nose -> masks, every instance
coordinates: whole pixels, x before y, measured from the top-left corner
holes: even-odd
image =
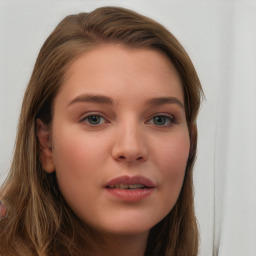
[[[143,128],[139,127],[139,125],[127,125],[119,128],[115,135],[112,151],[112,156],[115,160],[119,161],[132,163],[133,162],[142,162],[147,160],[148,156],[148,149],[147,144],[146,137],[142,130]]]

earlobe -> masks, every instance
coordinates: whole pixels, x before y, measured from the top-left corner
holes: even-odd
[[[40,158],[42,166],[45,171],[49,173],[53,172],[55,169],[53,158],[52,147],[51,134],[51,130],[49,126],[49,125],[44,124],[44,123],[41,119],[37,119],[36,122],[36,126],[37,130],[36,131],[39,143],[40,151]]]

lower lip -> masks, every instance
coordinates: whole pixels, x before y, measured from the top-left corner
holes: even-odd
[[[122,200],[122,201],[129,202],[135,202],[139,201],[148,197],[152,194],[154,189],[153,188],[137,189],[120,189],[116,188],[110,189],[111,188],[106,188],[107,192],[111,194],[113,196]]]

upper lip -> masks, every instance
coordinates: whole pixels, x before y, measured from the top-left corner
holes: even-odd
[[[151,188],[155,187],[155,185],[153,181],[143,176],[121,176],[112,179],[106,183],[105,187],[114,186],[117,184],[125,184],[129,185],[136,184],[141,184],[145,186],[146,187]]]

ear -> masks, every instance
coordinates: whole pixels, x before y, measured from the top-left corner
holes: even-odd
[[[196,123],[194,123],[191,128],[190,135],[190,154],[189,158],[192,159],[196,158],[195,157],[197,146],[197,127]]]
[[[49,126],[49,125],[44,124],[44,123],[41,119],[37,119],[36,121],[37,135],[39,141],[40,149],[40,158],[42,166],[45,171],[49,173],[53,172],[55,169],[53,158],[52,147],[51,134],[51,130]]]

